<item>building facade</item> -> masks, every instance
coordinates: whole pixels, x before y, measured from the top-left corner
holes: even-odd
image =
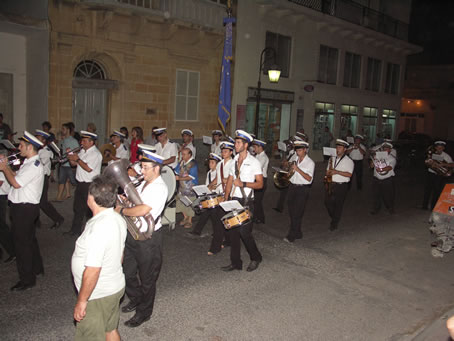
[[[171,137],[179,137],[181,129],[190,127],[198,137],[217,127],[217,108],[223,40],[223,21],[226,11],[223,1],[189,0],[51,0],[49,5],[50,41],[49,118],[57,126],[68,121],[74,121],[77,130],[85,129],[89,122],[95,123],[102,141],[106,142],[110,132],[123,126],[130,128],[137,126],[143,127],[145,137],[151,134],[152,126],[167,127]]]
[[[375,142],[377,133],[394,138],[397,133],[396,124],[399,117],[403,81],[407,55],[417,52],[421,49],[407,42],[408,23],[411,6],[410,1],[395,2],[390,0],[375,1],[319,0],[278,0],[260,1],[238,1],[237,16],[235,66],[232,111],[232,130],[241,127],[254,132],[257,84],[261,52],[268,47],[275,49],[275,59],[272,53],[265,52],[264,70],[274,62],[281,68],[281,78],[277,84],[270,84],[263,73],[258,128],[258,137],[267,141],[271,153],[276,153],[276,141],[284,139],[302,129],[308,134],[314,159],[321,160],[325,126],[337,137],[345,137],[351,132],[364,134],[369,145]]]

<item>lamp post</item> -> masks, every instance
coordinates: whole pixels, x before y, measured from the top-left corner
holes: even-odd
[[[268,71],[268,75],[270,83],[278,83],[281,71],[278,68],[276,64],[276,53],[274,49],[270,47],[265,47],[267,48],[263,49],[260,56],[259,75],[257,86],[256,99],[256,111],[255,116],[254,133],[258,139],[258,127],[260,107],[261,93],[261,76],[262,72],[266,59],[264,60],[265,53],[269,51],[272,52],[273,58],[274,63]]]

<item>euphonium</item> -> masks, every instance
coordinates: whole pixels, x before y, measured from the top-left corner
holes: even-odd
[[[139,194],[136,189],[134,184],[128,175],[127,170],[129,165],[129,161],[125,159],[121,159],[113,162],[103,170],[103,175],[110,177],[122,188],[127,199],[128,203],[119,196],[119,201],[123,207],[131,207],[143,204]],[[155,222],[151,214],[149,213],[143,217],[147,224],[147,229],[144,233],[140,231],[142,224],[142,220],[138,217],[123,216],[127,223],[127,227],[129,232],[135,240],[143,240],[150,239],[154,230]]]
[[[288,162],[288,167],[283,167],[282,169],[287,172],[275,172],[273,176],[273,180],[276,187],[280,189],[282,189],[288,187],[290,183],[290,179],[293,175],[295,171],[291,168],[293,164],[294,166],[295,162],[290,162],[289,164]]]

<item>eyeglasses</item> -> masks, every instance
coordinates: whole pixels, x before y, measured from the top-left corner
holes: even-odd
[[[150,169],[152,169],[156,167],[154,166],[147,166],[141,165],[141,169],[148,171]]]

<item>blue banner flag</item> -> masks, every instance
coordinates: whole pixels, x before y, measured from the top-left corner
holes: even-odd
[[[235,18],[228,17],[230,18],[224,18],[225,30],[225,37],[223,54],[221,75],[218,112],[218,120],[224,133],[226,132],[227,123],[230,121],[231,111],[231,76],[232,46],[232,29]]]

